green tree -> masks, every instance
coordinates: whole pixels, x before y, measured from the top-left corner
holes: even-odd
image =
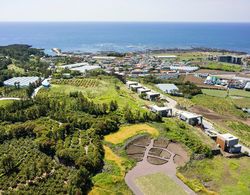
[[[5,172],[6,173],[10,173],[15,167],[15,163],[13,157],[10,155],[4,155],[1,161],[1,165]]]

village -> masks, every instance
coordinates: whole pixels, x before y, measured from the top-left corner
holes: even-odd
[[[56,95],[60,98],[64,97],[71,98],[79,96],[75,90],[81,91],[93,104],[108,100],[116,99],[121,107],[120,112],[125,112],[124,117],[128,117],[127,122],[123,123],[119,131],[104,136],[105,162],[110,159],[119,158],[120,151],[126,152],[126,156],[121,158],[137,163],[126,173],[122,164],[117,163],[121,170],[121,183],[125,182],[131,191],[136,194],[142,194],[136,182],[139,177],[145,177],[155,172],[166,174],[177,186],[188,194],[194,194],[198,191],[183,180],[184,176],[180,176],[182,169],[191,159],[200,160],[205,160],[212,157],[230,159],[249,158],[250,152],[248,135],[242,126],[248,128],[250,108],[249,101],[250,94],[249,89],[250,83],[249,55],[237,54],[202,52],[171,52],[166,54],[158,53],[129,53],[123,54],[113,53],[89,54],[63,53],[58,49],[52,49],[56,52],[56,56],[43,56],[40,60],[45,63],[49,64],[47,70],[50,74],[42,76],[25,75],[13,77],[3,81],[0,101],[27,101],[31,100],[35,102],[45,94],[52,97]],[[165,134],[171,127],[165,129],[164,125],[170,125],[178,127],[170,132],[170,139]],[[221,105],[221,110],[217,110],[217,100],[231,107],[227,110]],[[186,132],[183,140],[175,138],[184,128]],[[19,96],[12,92],[18,92],[26,90],[28,95]],[[89,194],[94,194],[98,189],[97,184]],[[124,138],[117,142],[116,134]],[[145,120],[152,120],[156,122],[141,123]],[[63,122],[54,120],[59,127]],[[106,110],[106,105],[103,105],[104,113],[109,114]],[[222,111],[226,115],[220,118]],[[159,130],[161,136],[155,136]],[[88,151],[88,145],[83,150]],[[208,145],[209,150],[203,149]],[[189,154],[190,147],[193,154]],[[120,149],[117,144],[123,145]],[[228,126],[232,121],[233,126]],[[139,111],[144,112],[142,116]],[[192,142],[187,144],[186,140]],[[139,119],[135,119],[138,114]]]

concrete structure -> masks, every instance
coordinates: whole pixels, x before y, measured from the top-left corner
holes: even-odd
[[[4,81],[4,85],[7,86],[14,86],[23,87],[27,87],[31,84],[38,84],[39,82],[39,77],[15,77],[13,78],[12,78],[8,80]]]
[[[151,100],[149,101],[154,101],[160,98],[160,93],[155,93],[157,92],[149,91],[151,92],[146,92],[146,99]]]
[[[173,113],[171,108],[165,107],[159,107],[156,105],[152,105],[154,106],[150,106],[150,110],[155,113],[163,117],[171,117]]]
[[[242,64],[242,57],[240,56],[223,55],[219,56],[218,55],[217,59],[219,62],[223,62],[237,64]]]
[[[187,112],[181,112],[179,116],[180,119],[193,126],[200,125],[202,125],[203,121],[202,123],[203,117],[201,115],[197,115],[193,113]]]
[[[179,91],[178,87],[176,85],[172,84],[157,84],[156,86],[161,90],[166,93],[171,94],[173,94]]]
[[[145,88],[139,88],[137,91],[137,92],[139,95],[143,94],[147,92],[150,92],[152,90]]]
[[[143,88],[142,86],[138,84],[139,85],[130,85],[130,89],[135,92],[137,92],[138,89]]]
[[[128,81],[127,80],[126,85],[129,89],[131,85],[138,85],[138,82],[132,81]]]
[[[217,136],[216,143],[220,146],[222,150],[227,152],[234,153],[239,153],[241,150],[241,145],[237,144],[239,143],[239,139],[236,137],[228,133],[224,134],[220,134]]]

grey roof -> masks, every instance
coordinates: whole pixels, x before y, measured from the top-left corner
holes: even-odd
[[[168,91],[179,90],[177,86],[173,84],[157,84],[156,86],[160,89],[165,92]]]
[[[4,81],[4,85],[9,86],[14,86],[16,82],[20,84],[20,86],[29,86],[30,83],[34,83],[39,80],[39,77],[15,77],[13,78],[12,78],[8,80]]]
[[[67,69],[65,68],[67,68],[71,70],[79,71],[83,73],[87,72],[86,71],[86,70],[90,70],[102,68],[100,66],[94,65],[89,65],[88,63],[84,62],[82,63],[80,63],[65,65],[59,67]]]

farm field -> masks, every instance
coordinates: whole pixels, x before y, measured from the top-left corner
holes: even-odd
[[[124,179],[126,168],[125,164],[128,164],[126,159],[115,154],[108,146],[104,146],[105,154],[104,159],[105,167],[104,165],[104,170],[103,172],[98,174],[93,178],[93,182],[94,186],[90,192],[89,191],[89,195],[119,194],[119,193],[128,195],[132,195],[131,191],[129,189],[125,183]]]
[[[11,141],[7,141],[3,144],[0,145],[0,155],[2,159],[7,152],[13,158],[14,162],[17,167],[18,171],[14,173],[10,176],[2,174],[3,169],[0,169],[0,189],[4,191],[11,190],[8,192],[13,193],[17,190],[22,194],[32,194],[35,189],[44,194],[55,192],[59,193],[67,193],[67,185],[65,185],[65,181],[66,183],[71,174],[75,173],[75,170],[70,169],[57,163],[51,158],[39,151],[38,146],[34,143],[32,139],[26,139],[23,138],[19,139],[12,139]],[[44,172],[50,173],[52,177],[44,177],[43,174]],[[34,184],[29,186],[29,179]]]
[[[198,161],[192,161],[178,171],[185,176],[187,185],[192,186],[197,189],[194,191],[198,192],[205,187],[202,186],[205,185],[207,189],[218,192],[219,194],[228,195],[232,195],[239,194],[237,195],[245,194],[249,194],[250,178],[250,174],[249,159],[248,157],[244,157],[237,159],[232,158],[232,159],[221,157],[223,156],[217,156],[211,159],[206,159]]]
[[[137,125],[132,125],[122,126],[118,132],[105,136],[105,138],[104,140],[113,144],[118,144],[122,143],[128,139],[136,135],[143,133],[147,133],[155,137],[159,135],[159,134],[158,130],[153,127],[152,127],[147,124],[135,124]]]
[[[165,195],[185,195],[186,193],[182,188],[173,181],[166,175],[162,173],[155,173],[157,174],[148,175],[141,177],[137,178],[135,182],[142,192],[146,195],[158,194]]]
[[[230,89],[229,92],[229,94],[226,90],[220,90],[206,89],[202,89],[203,94],[204,94],[217,97],[227,97],[227,92],[229,96],[233,96],[242,97],[250,98],[250,92],[248,91],[236,89]],[[250,99],[249,100],[250,102]]]
[[[82,79],[54,79],[52,80],[52,84],[61,85],[70,85],[79,87],[88,88],[96,87],[101,83],[96,79],[91,79],[86,78]]]
[[[87,97],[96,103],[109,103],[111,99],[112,100],[116,101],[121,109],[129,105],[130,108],[134,110],[134,111],[139,110],[143,112],[146,110],[142,108],[146,105],[151,103],[149,102],[141,99],[138,95],[126,88],[126,86],[118,80],[116,78],[108,77],[103,76],[99,78],[98,83],[99,81],[99,85],[95,87],[87,88],[80,87],[72,85],[60,85],[54,84],[48,89],[41,89],[38,94],[46,93],[47,96],[52,97],[59,94],[62,96],[65,94],[69,94],[71,92],[77,92],[75,91],[81,92]]]

